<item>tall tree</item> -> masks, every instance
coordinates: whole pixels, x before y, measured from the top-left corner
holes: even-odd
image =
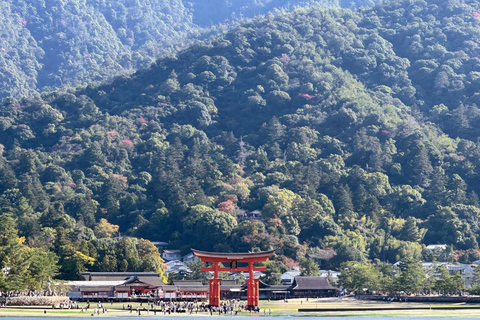
[[[395,279],[394,284],[395,287],[398,292],[402,291],[413,294],[419,292],[425,288],[426,282],[426,273],[424,269],[421,265],[419,261],[407,258],[404,258],[400,263],[397,270],[398,275]]]
[[[304,258],[300,259],[300,266],[301,276],[318,276],[319,274],[319,268],[317,264],[314,259],[310,258]]]

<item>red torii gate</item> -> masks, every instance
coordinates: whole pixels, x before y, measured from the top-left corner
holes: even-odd
[[[255,267],[253,262],[265,261],[274,254],[275,250],[255,253],[222,253],[208,252],[192,249],[194,255],[204,262],[210,262],[214,264],[212,267],[202,267],[200,271],[214,271],[214,278],[210,280],[209,291],[209,305],[214,306],[220,306],[220,287],[221,279],[219,279],[219,272],[223,271],[232,272],[230,271],[241,272],[249,272],[249,278],[247,281],[247,303],[249,307],[255,307],[259,305],[259,280],[254,278],[253,271],[266,271],[266,267]],[[238,267],[237,263],[248,263],[248,267]],[[220,267],[218,263],[229,263],[229,267]]]

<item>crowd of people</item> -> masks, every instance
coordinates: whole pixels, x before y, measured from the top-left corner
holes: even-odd
[[[142,312],[148,314],[153,313],[155,316],[158,313],[168,314],[169,315],[173,313],[184,313],[190,315],[202,313],[208,313],[211,315],[215,314],[222,315],[236,315],[243,310],[248,310],[247,303],[235,300],[230,300],[221,303],[219,307],[210,306],[204,302],[190,302],[158,301],[154,303],[148,303],[145,307],[141,302],[140,307],[134,308],[131,304],[123,305],[123,310],[127,310],[131,313],[134,313],[138,315],[142,315]],[[259,312],[258,308],[248,311],[255,312]]]
[[[157,313],[165,315],[169,315],[175,313],[181,313],[189,315],[200,314],[236,315],[242,311],[247,311],[256,313],[260,312],[259,308],[250,308],[245,301],[232,299],[223,301],[219,307],[209,305],[204,301],[174,301],[156,300],[153,302],[140,302],[140,305],[135,307],[131,304],[123,305],[123,309],[135,315],[150,314],[157,315]],[[57,296],[58,301],[49,305],[51,309],[81,309],[81,312],[87,312],[91,311],[93,316],[104,314],[109,310],[100,302],[93,304],[87,301],[86,305],[81,306],[75,301],[61,296]],[[0,296],[0,300],[4,299],[5,301],[0,301],[0,307],[5,306],[6,298],[20,297],[29,298],[42,296],[46,298],[50,295],[42,292],[26,291],[24,292],[13,292],[3,293],[3,296]],[[48,306],[43,312],[47,315]],[[109,302],[113,305],[113,299]]]
[[[0,291],[0,297],[35,297],[41,296],[45,297],[54,296],[66,296],[66,292],[62,291],[53,290],[51,291],[44,290],[38,291],[31,290],[27,290],[25,291],[12,291],[4,292]]]

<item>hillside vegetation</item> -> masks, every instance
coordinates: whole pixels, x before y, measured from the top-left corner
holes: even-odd
[[[30,94],[37,90],[43,90],[48,87],[60,87],[68,84],[76,85],[91,81],[98,81],[143,66],[148,66],[156,56],[179,47],[181,41],[193,27],[191,13],[185,8],[180,0],[162,1],[144,0],[136,1],[122,0],[118,1],[70,0],[66,1],[50,0],[25,0],[19,1],[5,0],[0,5],[0,98],[9,95],[17,96]]]
[[[300,1],[291,6],[289,1],[279,0],[232,1],[134,0],[107,1],[103,0],[6,0],[0,3],[0,100],[7,96],[18,97],[61,87],[83,85],[89,82],[104,81],[120,74],[130,74],[134,70],[148,66],[159,57],[185,47],[195,39],[201,39],[222,32],[248,18],[269,12],[279,13],[293,10],[296,6],[333,6],[363,4],[373,4],[372,1],[359,0],[349,3],[341,3],[337,0],[318,0]]]
[[[16,218],[19,233],[30,247],[45,247],[60,257],[62,276],[71,276],[82,270],[130,270],[140,263],[132,257],[136,245],[112,238],[119,233],[170,243],[172,248],[228,251],[277,250],[276,267],[303,259],[306,252],[331,253],[327,267],[338,267],[341,262],[375,260],[394,262],[404,258],[445,259],[422,249],[424,244],[445,243],[456,253],[448,258],[468,262],[478,258],[480,214],[478,174],[480,168],[477,95],[480,66],[476,49],[480,40],[480,15],[477,1],[390,1],[362,11],[335,9],[299,9],[290,14],[260,17],[220,36],[196,44],[130,76],[122,76],[105,85],[92,85],[65,93],[53,92],[17,100],[9,97],[0,109],[0,204],[5,215]],[[237,210],[262,210],[262,220],[237,220]]]

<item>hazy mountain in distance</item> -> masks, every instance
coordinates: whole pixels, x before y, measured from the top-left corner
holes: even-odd
[[[62,1],[56,0],[7,0],[0,3],[0,75],[0,98],[11,95],[16,97],[66,85],[73,86],[81,85],[93,81],[103,81],[119,74],[132,72],[136,69],[149,66],[157,57],[174,52],[185,47],[192,40],[221,32],[245,19],[272,11],[277,13],[291,10],[296,7],[304,5],[339,6],[338,0],[298,1],[193,1],[171,0],[166,1],[154,0],[121,0],[117,1],[103,0]]]

